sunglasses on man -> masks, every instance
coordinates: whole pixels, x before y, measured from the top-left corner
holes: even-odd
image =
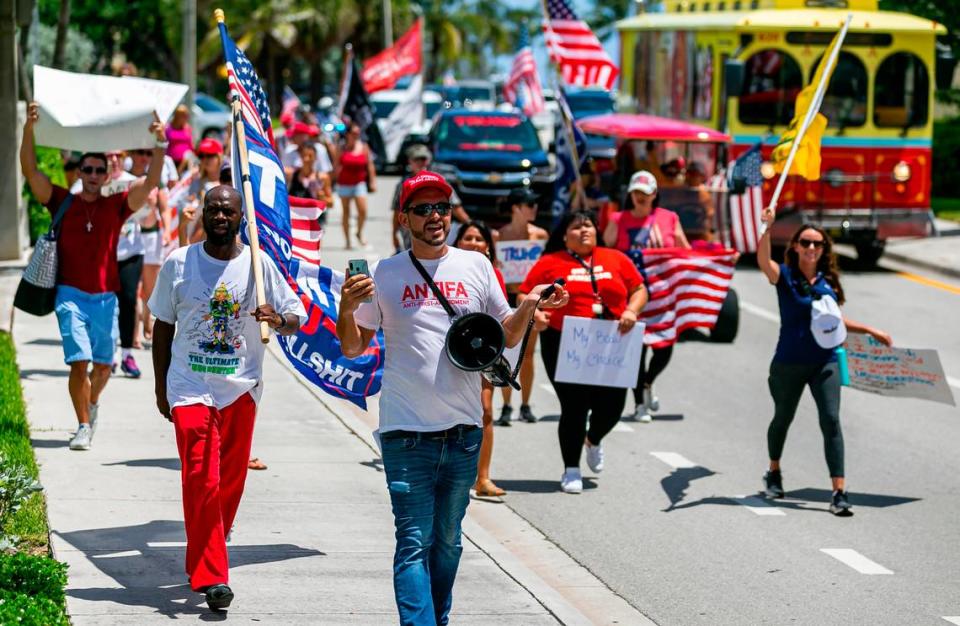
[[[107,173],[107,167],[102,167],[84,166],[79,168],[81,173],[88,175],[94,174],[103,175]]]
[[[452,210],[452,205],[448,202],[440,202],[436,203],[425,203],[407,207],[407,211],[419,217],[428,217],[435,211],[440,217],[444,217],[450,214]]]
[[[813,240],[803,238],[799,239],[797,243],[803,248],[818,249],[824,247],[825,243],[823,240]]]

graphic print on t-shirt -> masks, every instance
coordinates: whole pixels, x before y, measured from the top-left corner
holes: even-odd
[[[566,281],[571,282],[591,282],[590,274],[586,268],[579,267],[575,267],[571,269]],[[610,271],[606,271],[602,265],[597,265],[593,267],[593,272],[594,280],[612,279],[613,275]]]
[[[188,356],[190,368],[193,372],[228,376],[236,374],[240,363],[240,358],[233,355],[243,347],[243,322],[240,318],[243,296],[237,294],[238,289],[229,287],[222,280],[212,293],[208,292],[198,299],[197,307],[207,310],[192,329],[187,330],[188,343],[191,347]]]
[[[439,301],[434,295],[428,283],[405,284],[402,291],[401,300],[401,305],[403,309],[442,306]],[[439,281],[436,285],[441,293],[452,306],[464,306],[470,304],[470,298],[463,281]]]

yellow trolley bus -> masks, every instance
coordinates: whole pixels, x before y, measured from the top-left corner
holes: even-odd
[[[937,65],[941,64],[941,77],[952,73],[953,64],[936,56],[936,37],[947,32],[942,25],[911,15],[878,10],[877,0],[672,0],[653,6],[655,10],[618,22],[621,41],[621,109],[693,121],[722,130],[732,136],[731,159],[760,142],[765,159],[793,116],[796,94],[809,82],[824,51],[849,12],[854,17],[821,109],[830,122],[823,140],[821,181],[810,182],[792,176],[785,188],[774,238],[781,243],[800,222],[820,223],[839,240],[854,244],[861,258],[871,264],[882,254],[885,239],[895,236],[926,236],[933,229],[930,208],[932,107]],[[774,183],[772,168],[764,166],[764,202],[769,201]]]

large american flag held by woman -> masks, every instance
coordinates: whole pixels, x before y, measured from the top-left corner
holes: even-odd
[[[644,343],[658,349],[674,344],[681,333],[690,328],[713,329],[733,278],[737,252],[729,249],[705,250],[691,250],[675,248],[650,248],[643,251],[644,267],[650,299],[640,315],[640,321],[645,324]]]
[[[544,30],[547,47],[551,59],[560,69],[564,83],[581,86],[601,86],[608,90],[612,88],[620,70],[605,52],[600,42],[587,24],[577,16],[566,0],[547,0],[546,6],[547,14],[544,24]]]

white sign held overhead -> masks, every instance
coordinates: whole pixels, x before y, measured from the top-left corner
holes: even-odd
[[[133,77],[118,77],[73,73],[40,66],[34,66],[34,94],[40,109],[40,118],[35,127],[35,142],[39,145],[86,152],[152,148],[156,140],[148,129],[154,118],[154,111],[165,122],[186,93],[187,85]]]
[[[564,320],[555,376],[556,382],[562,382],[611,387],[632,388],[636,386],[643,343],[644,325],[638,322],[631,331],[620,335],[617,321],[566,316]]]

